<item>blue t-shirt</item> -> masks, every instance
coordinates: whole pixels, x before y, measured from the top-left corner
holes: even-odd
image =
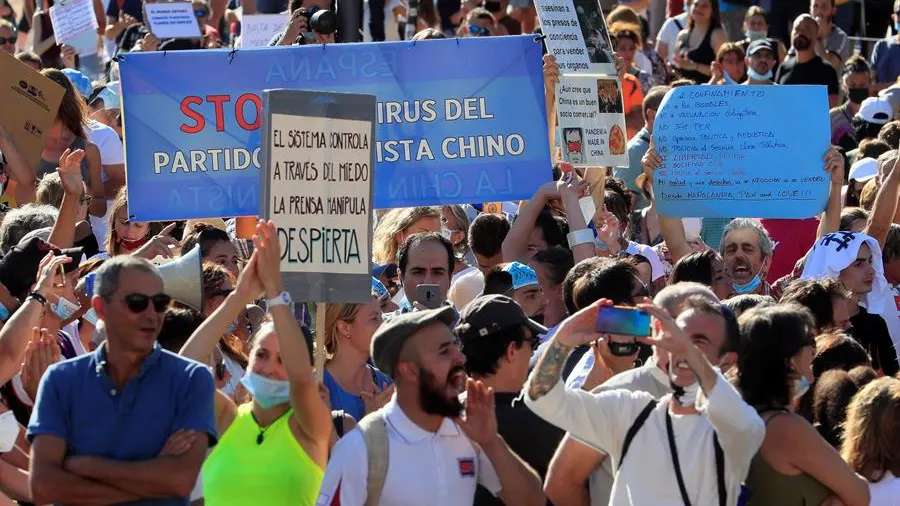
[[[362,397],[348,393],[344,390],[326,369],[324,376],[323,382],[328,389],[330,400],[332,410],[342,410],[353,417],[357,421],[361,420],[365,414],[365,406]],[[392,380],[379,370],[367,365],[370,372],[377,387],[380,391],[392,384]]]
[[[879,40],[875,45],[872,52],[871,59],[872,66],[876,74],[876,82],[881,83],[894,83],[900,73],[900,45],[894,37],[890,37],[892,38]]]
[[[214,404],[215,386],[212,375],[206,366],[161,349],[158,344],[145,359],[138,374],[120,390],[106,373],[106,344],[94,352],[55,364],[48,369],[40,381],[35,405],[26,434],[30,442],[39,435],[53,435],[66,441],[68,456],[89,455],[120,461],[142,461],[156,458],[171,435],[181,429],[208,433],[210,447],[216,443],[215,408]],[[146,506],[188,506],[189,497],[173,497],[160,499],[145,499],[127,504]]]

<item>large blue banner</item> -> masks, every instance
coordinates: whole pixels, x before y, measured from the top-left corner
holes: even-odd
[[[123,100],[129,214],[137,221],[259,215],[261,90],[282,88],[375,94],[377,98],[376,165],[374,177],[376,208],[518,200],[530,198],[539,185],[551,179],[540,44],[530,36],[355,44],[343,44],[250,49],[161,52],[126,54],[120,64]],[[296,131],[297,142],[315,133]]]

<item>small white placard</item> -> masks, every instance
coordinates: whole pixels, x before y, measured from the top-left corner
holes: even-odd
[[[200,38],[202,34],[191,2],[166,2],[164,3],[145,3],[145,17],[151,33],[159,39],[180,38]]]

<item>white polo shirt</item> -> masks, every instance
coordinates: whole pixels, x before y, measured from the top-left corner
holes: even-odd
[[[405,415],[394,397],[384,408],[389,444],[387,473],[379,506],[471,506],[479,483],[495,495],[501,491],[501,483],[490,461],[481,451],[477,452],[471,442],[451,419],[446,418],[436,433],[430,432],[418,426]],[[367,449],[361,431],[355,430],[345,435],[334,447],[321,487],[317,505],[338,506],[364,506],[367,493]]]

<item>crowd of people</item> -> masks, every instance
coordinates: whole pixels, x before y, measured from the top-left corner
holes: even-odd
[[[1,504],[282,505],[627,505],[876,506],[900,504],[900,86],[900,2],[864,2],[865,20],[850,0],[602,0],[620,79],[619,106],[630,132],[625,167],[578,168],[554,162],[553,177],[527,201],[504,203],[491,213],[483,203],[376,210],[368,303],[324,304],[324,318],[314,318],[306,301],[292,301],[279,272],[281,250],[273,221],[259,221],[251,238],[238,233],[237,219],[200,219],[163,223],[138,223],[128,217],[120,92],[115,57],[123,52],[217,48],[239,41],[241,14],[290,12],[272,45],[334,43],[336,34],[312,33],[309,12],[334,7],[327,1],[193,1],[204,38],[160,40],[147,29],[140,0],[96,2],[99,50],[86,58],[55,42],[46,4],[26,1],[22,13],[0,0],[0,46],[66,91],[36,166],[28,163],[11,135],[0,126],[3,205],[0,227],[0,498]],[[821,215],[802,220],[728,216],[705,218],[659,216],[653,173],[664,163],[651,142],[656,111],[673,86],[730,85],[826,85],[829,97],[832,147],[817,161],[828,180],[829,196]],[[415,40],[528,33],[540,28],[529,0],[419,2]],[[407,2],[365,2],[365,40],[402,39]],[[158,263],[193,253],[202,259],[199,300],[167,292]],[[598,316],[611,306],[650,318],[646,336],[598,331]],[[549,54],[543,68],[551,132],[560,68]],[[318,371],[313,357],[320,348],[327,357]],[[886,34],[873,45],[858,35]],[[557,141],[547,147],[560,158]]]

